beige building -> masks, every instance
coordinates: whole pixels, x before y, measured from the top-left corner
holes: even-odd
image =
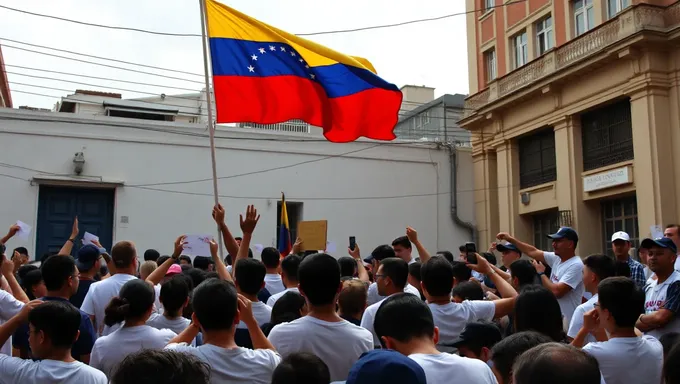
[[[677,222],[680,214],[677,190],[680,184],[680,137],[680,3],[673,1],[588,0],[566,1],[531,0],[510,2],[503,0],[467,0],[467,10],[481,10],[467,15],[470,94],[465,103],[466,113],[458,125],[471,131],[475,180],[475,212],[481,244],[490,242],[498,231],[508,231],[545,249],[551,249],[545,235],[564,225],[571,225],[581,234],[578,252],[582,255],[607,251],[611,234],[619,230],[627,231],[636,244],[650,233],[650,226]]]

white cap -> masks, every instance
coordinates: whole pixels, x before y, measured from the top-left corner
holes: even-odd
[[[615,242],[613,241],[618,240],[630,241],[630,237],[629,237],[628,233],[621,231],[614,233],[611,238],[611,242]]]

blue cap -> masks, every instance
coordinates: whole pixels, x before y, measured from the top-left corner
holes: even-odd
[[[422,367],[413,360],[393,350],[380,349],[364,353],[358,361],[354,364],[349,373],[346,383],[351,384],[427,384],[425,373]]]
[[[573,228],[569,227],[562,227],[554,234],[548,235],[548,238],[554,239],[556,240],[561,239],[565,239],[570,240],[574,242],[578,242],[578,236],[576,232]]]
[[[677,253],[677,247],[671,238],[665,237],[661,237],[663,238],[655,239],[647,238],[643,240],[640,244],[640,248],[644,248],[649,249],[653,247],[659,247],[671,249],[675,253]]]
[[[77,266],[80,271],[87,271],[91,269],[95,264],[101,255],[100,249],[96,246],[92,244],[87,244],[80,248],[77,252],[75,261]]]
[[[519,253],[521,255],[522,252],[513,244],[512,243],[509,243],[505,244],[497,244],[496,246],[496,250],[500,252],[507,251],[511,251]]]

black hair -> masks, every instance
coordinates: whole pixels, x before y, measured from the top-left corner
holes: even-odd
[[[454,273],[454,266],[442,256],[433,256],[421,266],[420,272],[422,285],[429,295],[439,297],[449,296],[453,285]]]
[[[497,260],[496,256],[492,253],[490,252],[481,252],[481,256],[483,256],[491,265],[495,265],[497,264]]]
[[[187,261],[188,263],[188,265],[192,265],[192,261],[190,256],[184,255],[180,255],[177,261],[177,262],[181,264],[181,261]]]
[[[278,249],[271,247],[267,247],[262,250],[261,255],[261,260],[264,265],[268,268],[274,268],[278,267],[281,261],[281,255]]]
[[[206,272],[200,269],[194,268],[193,267],[182,271],[182,274],[187,275],[192,281],[192,283],[194,287],[198,287],[202,282],[206,280]]]
[[[411,249],[412,245],[410,241],[407,236],[402,236],[393,240],[392,244],[393,248],[395,246],[401,246],[407,249]]]
[[[593,254],[586,257],[583,261],[584,266],[588,268],[597,276],[600,281],[601,281],[609,277],[615,276],[617,271],[616,264],[615,260],[607,255],[599,254]]]
[[[33,287],[43,282],[42,273],[40,269],[36,268],[36,269],[31,270],[25,274],[21,280],[20,284],[22,288],[30,300],[34,300],[38,298],[32,292]]]
[[[375,248],[371,254],[375,260],[379,261],[390,257],[396,257],[396,254],[393,248],[389,245],[384,244],[386,245],[380,245]]]
[[[336,296],[340,287],[340,268],[335,258],[325,253],[318,253],[306,257],[300,264],[298,271],[298,278],[300,287],[310,304],[316,306],[334,304]]]
[[[451,263],[453,270],[453,277],[459,282],[466,281],[472,278],[472,270],[467,266],[465,262],[461,261],[455,261]]]
[[[264,279],[267,271],[265,266],[260,260],[244,258],[245,259],[239,259],[236,264],[235,275],[234,277],[240,291],[246,294],[255,295],[262,289],[264,283]]]
[[[534,331],[525,331],[510,335],[496,344],[491,351],[491,359],[495,369],[501,377],[503,383],[509,383],[512,375],[512,368],[514,363],[518,356],[530,349],[538,345],[553,341],[547,336]]]
[[[668,332],[660,336],[658,340],[662,344],[664,357],[668,355],[672,347],[680,341],[680,333],[676,332]]]
[[[459,252],[464,253],[468,252],[467,251],[467,249],[465,245],[463,245],[459,246]]]
[[[443,256],[445,258],[451,263],[454,261],[454,255],[449,251],[443,250],[445,251],[439,251],[438,250],[437,255]]]
[[[75,260],[70,256],[50,256],[45,262],[41,264],[42,277],[48,291],[58,291],[65,285],[70,277],[74,277],[76,273],[76,267]]]
[[[175,314],[179,312],[187,301],[191,290],[190,284],[190,280],[179,274],[172,277],[161,285],[160,296],[159,298],[165,310],[172,314]]]
[[[288,291],[277,300],[272,308],[271,317],[271,323],[275,325],[285,322],[289,322],[301,317],[300,311],[305,304],[305,300],[303,296],[294,291]]]
[[[562,315],[560,307],[557,299],[551,291],[544,287],[539,285],[529,285],[522,289],[516,299],[514,313],[515,331],[518,332],[531,330],[539,332],[558,342],[565,340],[565,334],[563,328]]]
[[[615,272],[615,276],[627,277],[630,278],[631,274],[630,266],[629,266],[628,262],[624,261],[616,261]]]
[[[171,257],[167,255],[161,255],[156,261],[157,265],[159,266],[163,264],[168,259],[172,258]]]
[[[528,285],[536,284],[540,284],[540,280],[535,268],[529,260],[519,259],[512,262],[509,268],[511,276],[518,278],[519,287],[521,288]]]
[[[491,349],[502,340],[502,331],[498,324],[490,321],[480,320],[473,322],[479,324],[483,324],[494,328],[498,330],[497,339],[489,335],[487,337],[477,338],[467,341],[467,339],[464,343],[465,348],[473,352],[477,356],[481,355],[483,348]]]
[[[645,295],[643,291],[637,287],[635,283],[630,279],[626,277],[612,277],[602,280],[598,285],[598,301],[602,309],[607,309],[612,315],[617,327],[628,328],[634,328],[637,320],[640,314],[644,313]]]
[[[281,262],[281,267],[282,273],[286,276],[288,280],[294,281],[298,281],[298,273],[299,267],[302,261],[302,257],[295,255],[287,255]]]
[[[210,257],[204,256],[195,256],[193,262],[193,267],[207,272],[212,261]]]
[[[160,254],[157,250],[153,249],[149,249],[145,251],[144,256],[144,260],[147,261],[157,261],[160,256]]]
[[[484,292],[480,284],[473,281],[466,281],[456,285],[452,290],[451,293],[453,297],[458,297],[464,300],[484,300]]]
[[[680,344],[676,343],[670,350],[666,355],[663,367],[663,376],[665,383],[672,384],[680,382]]]
[[[353,277],[356,271],[357,267],[357,263],[354,258],[347,256],[338,258],[338,263],[340,267],[341,277]]]
[[[329,368],[320,358],[313,354],[302,352],[297,352],[289,355],[283,359],[275,369],[273,373],[271,384],[286,384],[293,383],[316,384],[327,384],[331,381]]]
[[[194,355],[170,350],[144,349],[138,352],[127,355],[117,366],[111,377],[111,384],[143,383],[148,384],[210,384],[211,369],[210,365]]]
[[[18,279],[20,283],[21,281],[28,272],[39,269],[38,265],[32,264],[25,264],[21,266],[20,266],[17,271],[17,279]]]
[[[219,279],[219,273],[215,271],[209,271],[211,272],[207,272],[205,276],[207,281],[208,278],[209,279]]]
[[[416,278],[420,283],[421,279],[421,275],[422,263],[418,261],[419,262],[414,262],[408,265],[409,276],[410,275]]]
[[[145,281],[138,279],[134,279],[125,283],[121,288],[118,296],[113,297],[105,309],[104,323],[109,327],[128,319],[139,319],[147,313],[152,308],[155,301],[155,291],[153,287]]]
[[[407,342],[415,338],[427,337],[432,338],[434,334],[434,324],[432,314],[428,306],[418,297],[409,293],[399,293],[388,297],[383,301],[375,315],[374,322],[374,329],[384,349],[386,347],[381,337],[390,337],[395,339],[400,342]]]
[[[237,292],[234,285],[223,280],[215,279],[208,279],[194,289],[193,294],[192,303],[194,312],[202,328],[207,331],[216,330],[227,330],[233,328],[238,306]]]
[[[35,307],[29,312],[28,321],[37,331],[43,331],[50,340],[52,345],[57,348],[64,349],[70,349],[76,341],[81,322],[81,315],[79,310],[69,302],[63,301],[48,301]]]
[[[403,289],[406,285],[408,277],[408,263],[402,259],[396,257],[392,258],[388,258],[381,261],[381,265],[382,271],[385,276],[390,278],[392,282],[397,289]]]
[[[529,384],[540,384],[544,383],[559,384],[570,384],[574,383],[585,384],[601,384],[601,374],[598,361],[591,355],[573,346],[555,342],[537,345],[519,356],[513,366],[514,383]]]
[[[15,247],[13,254],[12,252],[12,257],[16,251],[17,252],[22,255],[29,256],[27,248],[23,247],[17,247],[16,249]]]

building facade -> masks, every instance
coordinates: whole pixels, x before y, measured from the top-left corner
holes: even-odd
[[[680,186],[680,156],[674,149],[680,147],[680,50],[676,47],[680,33],[680,3],[673,1],[585,0],[565,1],[532,0],[508,2],[501,0],[467,0],[468,17],[468,48],[471,95],[465,100],[466,115],[458,124],[472,132],[473,159],[475,178],[475,214],[482,242],[491,242],[498,231],[507,231],[544,249],[551,249],[545,235],[564,225],[575,226],[581,237],[578,249],[581,255],[608,251],[611,233],[621,230],[628,232],[636,245],[640,239],[650,235],[652,226],[676,223],[680,215],[677,190]]]

